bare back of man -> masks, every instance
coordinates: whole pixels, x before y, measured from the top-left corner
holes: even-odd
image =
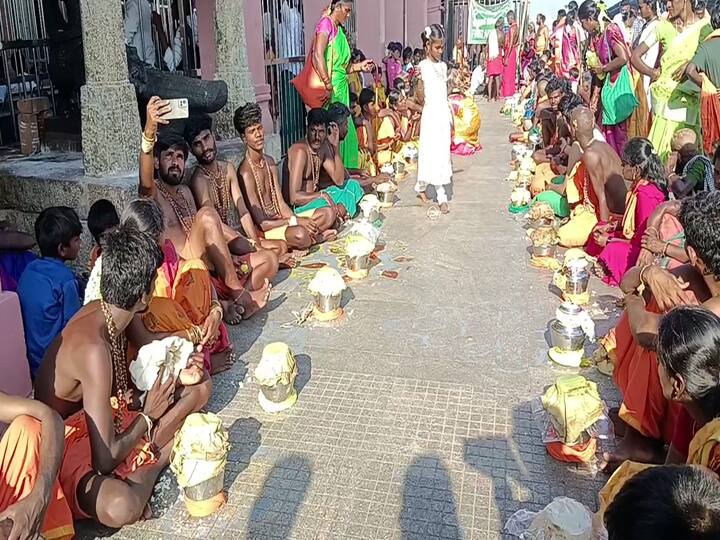
[[[598,212],[600,220],[608,222],[612,215],[619,216],[624,215],[627,192],[627,188],[622,173],[622,166],[619,158],[613,148],[606,142],[594,140],[591,144],[584,149],[581,159],[586,168],[591,187],[599,204]]]

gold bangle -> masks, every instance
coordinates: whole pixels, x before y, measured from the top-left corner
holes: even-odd
[[[214,311],[218,311],[221,317],[221,319],[224,315],[224,310],[220,302],[216,300],[214,300],[211,304],[210,310],[210,314]]]
[[[154,146],[157,141],[157,135],[155,135],[154,139],[150,139],[146,136],[144,132],[142,134],[141,149],[144,154],[150,154],[153,150]]]
[[[154,426],[154,424],[152,420],[147,414],[143,412],[139,412],[139,415],[145,420],[147,428],[146,437],[148,442],[151,442],[151,433]]]

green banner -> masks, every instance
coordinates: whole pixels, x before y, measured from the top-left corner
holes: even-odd
[[[498,4],[490,5],[483,5],[484,0],[469,0],[468,35],[467,44],[487,44],[489,34],[493,30],[498,19],[505,16],[511,8],[511,4],[509,0]]]

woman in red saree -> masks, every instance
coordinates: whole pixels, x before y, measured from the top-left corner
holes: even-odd
[[[666,400],[659,378],[656,352],[658,329],[662,313],[677,305],[702,305],[715,313],[720,313],[720,282],[716,276],[720,275],[720,260],[717,256],[720,239],[713,233],[715,220],[720,213],[720,192],[702,192],[692,197],[683,199],[679,215],[686,237],[686,249],[691,264],[679,267],[671,273],[655,265],[636,267],[627,272],[620,286],[624,293],[625,313],[614,333],[616,344],[614,363],[614,380],[623,395],[623,403],[619,413],[618,432],[624,431],[625,435],[616,452],[604,458],[609,465],[618,464],[627,459],[649,463],[662,462],[664,458],[662,450],[664,444],[672,440],[680,407],[678,402]],[[640,286],[647,286],[652,294],[648,294]]]
[[[516,83],[517,79],[518,46],[519,36],[519,32],[517,23],[515,19],[515,15],[513,11],[509,11],[507,15],[507,20],[509,27],[505,38],[503,64],[502,81],[502,96],[506,98],[512,96],[516,93],[517,89]]]
[[[504,23],[501,17],[496,22],[495,29],[491,31],[488,37],[487,73],[488,81],[488,99],[497,101],[500,96],[503,71],[504,67],[503,50],[505,42],[505,37],[502,28]]]

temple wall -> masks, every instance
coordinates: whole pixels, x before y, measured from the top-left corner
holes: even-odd
[[[8,219],[17,225],[20,230],[34,236],[34,223],[39,213],[45,208],[52,206],[68,206],[76,210],[83,224],[82,249],[75,265],[80,271],[85,268],[93,241],[86,227],[86,221],[90,206],[96,201],[103,198],[112,201],[120,213],[127,203],[137,198],[138,172],[117,173],[100,177],[88,177],[84,175],[82,153],[49,153],[26,157],[18,155],[0,161],[0,219]],[[236,167],[244,157],[245,147],[238,139],[218,143],[219,158],[231,162]],[[186,166],[186,182],[196,163],[191,155]]]

